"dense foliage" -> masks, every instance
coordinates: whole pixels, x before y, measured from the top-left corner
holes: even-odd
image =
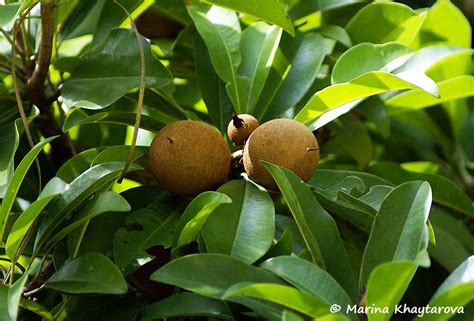
[[[472,74],[471,26],[462,11],[448,0],[440,0],[425,8],[410,8],[423,1],[404,2],[357,0],[201,0],[119,0],[39,0],[6,1],[0,5],[0,258],[0,320],[234,320],[410,320],[472,320],[474,313],[474,209],[474,78]],[[261,123],[278,117],[293,118],[309,127],[319,140],[321,159],[315,174],[306,184],[288,169],[265,162],[280,191],[270,192],[243,176],[235,175],[215,191],[207,191],[191,199],[169,194],[156,183],[148,167],[148,147],[155,133],[166,124],[185,119],[201,120],[216,127],[234,150],[225,133],[232,112],[253,114]]]

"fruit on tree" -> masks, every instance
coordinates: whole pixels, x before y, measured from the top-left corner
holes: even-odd
[[[229,171],[231,160],[231,155],[228,147],[224,139],[217,130],[203,122],[199,121],[184,120],[168,124],[158,132],[151,144],[149,154],[150,167],[159,184],[171,193],[182,196],[193,196],[207,190],[214,188],[225,180]]]
[[[230,140],[237,146],[242,146],[254,130],[259,126],[259,122],[254,116],[247,114],[241,114],[237,115],[236,113],[232,113],[232,119],[229,123],[227,129],[227,133]]]
[[[250,178],[260,184],[272,190],[277,190],[277,185],[271,175],[261,163],[262,160],[284,167],[292,171],[304,181],[310,180],[317,166],[319,159],[319,148],[318,143],[314,135],[306,126],[301,123],[291,119],[280,118],[269,121],[261,125],[251,134],[244,147],[243,161],[245,170]]]

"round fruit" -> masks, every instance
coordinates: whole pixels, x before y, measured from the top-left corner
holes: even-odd
[[[231,159],[231,154],[223,137],[214,129],[203,122],[187,120],[183,120],[167,125],[157,133],[150,147],[149,155],[152,172],[158,181],[165,189],[174,194],[184,196],[192,196],[215,187],[224,181],[229,171]]]
[[[294,120],[281,118],[269,121],[263,124],[255,130],[245,144],[243,160],[245,170],[251,179],[264,186],[273,190],[277,189],[276,183],[269,172],[261,165],[260,160],[264,160],[291,170],[304,181],[306,181],[311,178],[317,166],[319,159],[319,147],[316,139],[312,132],[304,125]]]
[[[183,27],[183,26],[176,22],[163,15],[154,9],[150,8],[145,11],[137,18],[135,22],[137,29],[141,35],[147,38],[151,39],[172,37],[176,36]]]
[[[237,146],[242,146],[255,129],[260,125],[257,119],[251,115],[247,114],[241,114],[237,115],[236,113],[232,113],[232,119],[228,125],[227,132],[229,139]]]

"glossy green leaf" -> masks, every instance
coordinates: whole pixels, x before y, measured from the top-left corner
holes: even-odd
[[[115,266],[111,260],[102,254],[91,253],[73,260],[67,263],[51,276],[46,283],[46,287],[70,294],[85,294],[89,293],[102,294],[123,294],[127,292],[127,285],[125,280],[119,269]]]
[[[176,226],[174,242],[174,246],[181,246],[190,243],[195,239],[208,218],[220,205],[227,203],[231,203],[232,201],[227,195],[216,192],[203,192],[195,198],[193,200],[187,207]]]
[[[141,320],[152,320],[175,317],[197,317],[195,316],[214,318],[225,320],[233,320],[233,317],[229,308],[224,302],[218,300],[205,297],[192,293],[179,293],[149,306],[141,312]]]
[[[101,112],[91,115],[89,115],[79,108],[70,113],[63,124],[63,131],[66,132],[75,127],[87,124],[100,123],[118,124],[122,125],[133,126],[136,118],[136,113],[128,112],[116,112],[112,111],[108,112]],[[146,115],[141,116],[140,128],[153,132],[159,131],[166,124],[159,120]]]
[[[13,225],[8,235],[5,248],[7,256],[12,260],[16,258],[17,251],[27,232],[36,219],[41,213],[43,210],[56,195],[55,194],[42,198],[40,198],[31,204],[17,219]]]
[[[277,0],[262,0],[258,2],[245,1],[221,0],[202,0],[205,2],[249,14],[256,17],[281,27],[294,37],[295,32],[291,21],[283,7]]]
[[[173,260],[152,274],[150,278],[155,281],[171,284],[202,295],[220,299],[227,289],[236,284],[244,282],[265,283],[271,283],[282,284],[281,280],[272,274],[266,271],[253,266],[248,265],[237,259],[232,257],[220,254],[194,254]]]
[[[229,299],[244,296],[268,301],[279,304],[314,318],[329,313],[329,306],[318,298],[289,286],[277,284],[256,283],[252,284],[246,283],[240,283],[235,285],[226,291],[223,296],[223,299]]]
[[[409,7],[399,3],[386,2],[384,3],[376,3],[370,4],[362,9],[351,19],[346,28],[354,43],[368,42],[375,43],[383,43],[393,41],[408,45],[412,43],[420,29],[427,15],[423,13],[418,14]]]
[[[293,254],[292,253],[293,247],[293,236],[292,231],[290,227],[288,227],[283,230],[283,232],[280,237],[276,242],[268,251],[262,259],[262,260],[280,256],[289,255]]]
[[[418,173],[407,171],[402,168],[397,164],[389,162],[378,162],[380,163],[375,163],[369,167],[369,172],[388,180],[393,184],[400,184],[407,181],[414,180],[425,180],[429,182],[433,191],[433,202],[446,206],[451,209],[468,215],[474,215],[474,206],[469,198],[455,183],[440,175],[427,173]]]
[[[11,180],[8,185],[7,191],[3,200],[2,205],[0,209],[0,244],[3,243],[3,235],[7,220],[16,197],[20,187],[30,167],[38,155],[48,143],[58,136],[54,136],[45,139],[34,146],[31,150],[22,160],[15,171]]]
[[[364,98],[390,91],[397,90],[420,88],[435,96],[439,94],[435,83],[423,73],[417,72],[407,72],[394,75],[389,73],[378,71],[366,73],[346,83],[337,84],[325,88],[314,94],[301,111],[296,115],[295,119],[306,124],[313,130],[318,128],[330,122],[351,109]]]
[[[243,180],[233,180],[221,186],[217,191],[228,196],[233,203],[220,205],[207,220],[202,229],[201,234],[205,242],[206,246],[208,252],[226,254],[238,258],[247,263],[253,263],[264,255],[268,250],[272,244],[275,231],[274,205],[267,191],[250,182]]]
[[[98,195],[97,195],[85,204],[74,217],[71,223],[56,233],[46,241],[45,248],[49,249],[61,240],[61,239],[93,218],[101,214],[108,212],[126,212],[130,210],[130,206],[124,198],[115,192],[107,191]]]
[[[93,161],[97,156],[104,148],[99,147],[86,150],[79,153],[74,156],[66,161],[56,173],[56,177],[57,177],[68,183],[72,182],[72,181],[89,168]]]
[[[99,109],[108,106],[132,89],[139,87],[140,79],[140,56],[136,36],[132,30],[122,29],[113,29],[105,40],[95,47],[77,64],[70,77],[65,83],[61,94],[68,106],[77,106],[90,109]],[[151,53],[149,44],[141,37],[145,53],[146,72],[145,83],[146,87],[158,87],[170,84],[171,76],[169,72]]]
[[[28,274],[25,274],[17,280],[14,284],[9,287],[3,284],[0,285],[0,319],[3,321],[17,321],[18,313],[20,302],[22,296],[22,292],[28,278]]]
[[[261,267],[270,271],[297,288],[312,295],[329,306],[333,304],[337,304],[343,307],[349,306],[353,304],[349,296],[331,275],[316,265],[300,258],[289,256],[283,256],[270,259],[262,263]],[[357,320],[354,315],[349,315],[350,319]]]
[[[458,238],[458,235],[454,234],[454,235],[446,230],[444,225],[439,225],[434,223],[432,225],[436,239],[436,245],[429,249],[429,253],[432,258],[448,271],[452,272],[464,261],[467,259],[472,252],[465,247]]]
[[[443,80],[445,79],[438,79],[432,74],[432,70],[441,65],[443,65],[451,58],[459,58],[465,56],[472,56],[473,50],[460,47],[443,45],[433,45],[416,50],[416,53],[409,57],[408,61],[395,71],[397,73],[412,70],[416,70],[426,72],[428,76],[433,76],[435,81]]]
[[[354,171],[342,170],[338,170],[324,169],[322,168],[317,170],[307,183],[313,186],[324,189],[330,189],[334,186],[342,181],[347,177],[352,176],[360,178],[364,182],[365,189],[362,193],[367,193],[369,189],[377,185],[393,185],[388,180],[366,172]]]
[[[335,135],[335,141],[354,158],[360,168],[365,168],[373,158],[373,145],[367,129],[359,119],[354,114],[345,114],[340,117],[329,124],[329,127]],[[354,148],[354,146],[358,146],[358,148]]]
[[[368,307],[376,307],[382,309],[387,307],[390,313],[381,313],[376,311],[368,310],[367,316],[370,321],[388,321],[392,315],[396,306],[400,301],[405,293],[416,271],[417,265],[411,262],[401,261],[397,262],[392,262],[381,264],[374,269],[371,274],[368,281],[366,291],[366,303]]]
[[[174,231],[180,214],[183,209],[183,202],[171,196],[165,192],[161,192],[154,203],[156,208],[144,209],[139,209],[131,213],[125,222],[127,228],[121,228],[116,232],[113,244],[114,246],[114,258],[117,265],[122,269],[124,268],[135,259],[151,257],[146,250],[153,246],[160,245],[167,247],[172,245]]]
[[[204,42],[200,37],[195,37],[193,51],[196,68],[196,75],[198,83],[202,96],[207,108],[209,116],[216,127],[223,133],[225,133],[234,108],[226,91],[225,82],[221,80],[213,68],[208,51]]]
[[[414,44],[420,47],[436,44],[441,44],[461,47],[466,48],[471,48],[471,27],[469,22],[458,7],[453,3],[449,1],[437,1],[427,12],[427,17],[421,28],[421,29]]]
[[[347,82],[368,72],[375,71],[391,72],[405,63],[412,55],[412,50],[402,44],[391,42],[383,44],[362,43],[350,48],[340,56],[335,65],[331,76],[333,84]]]
[[[194,22],[199,33],[207,46],[210,58],[216,72],[219,76],[226,84],[227,93],[234,106],[235,110],[239,113],[243,113],[246,104],[245,97],[245,93],[248,89],[249,85],[249,79],[237,76],[237,68],[241,62],[241,55],[239,49],[241,37],[241,33],[240,26],[237,14],[233,11],[217,7],[213,7],[207,12],[196,6],[188,6],[188,10]]]
[[[304,96],[310,88],[316,77],[326,53],[324,49],[324,41],[322,37],[314,33],[308,33],[306,34],[297,34],[296,38],[293,38],[288,35],[283,35],[279,48],[276,52],[270,73],[254,113],[258,119],[269,119],[278,117],[282,114],[293,108]]]
[[[83,173],[71,182],[68,190],[57,196],[42,221],[39,227],[35,242],[35,250],[37,251],[49,237],[52,232],[65,217],[74,209],[98,190],[104,187],[104,185],[108,184],[119,177],[123,170],[124,162],[109,162],[92,167]],[[139,166],[132,164],[128,170],[131,171],[142,169]]]
[[[130,146],[126,145],[118,145],[116,146],[111,146],[106,148],[97,155],[91,163],[91,167],[99,164],[104,163],[116,161],[125,161],[128,159],[128,155],[130,151]],[[141,146],[137,146],[132,157],[132,162],[134,162],[141,158],[145,153],[148,154],[148,150]]]
[[[11,27],[12,22],[15,18],[17,15],[20,8],[21,3],[17,2],[15,3],[9,3],[1,5],[0,6],[0,28],[2,28],[7,27],[6,29],[10,29],[8,27]]]
[[[252,25],[243,31],[240,45],[240,49],[242,56],[242,62],[239,67],[238,72],[239,76],[246,77],[250,81],[247,106],[245,108],[246,113],[252,113],[255,109],[259,98],[262,91],[271,68],[272,63],[281,38],[282,29],[259,22]]]
[[[313,261],[328,271],[350,295],[353,299],[355,296],[355,287],[354,280],[347,256],[338,229],[334,220],[324,209],[319,203],[309,188],[302,180],[288,169],[264,162],[265,168],[271,173],[288,205],[306,245],[311,254]]]
[[[371,187],[369,191],[358,199],[370,206],[377,211],[379,211],[383,201],[388,194],[393,191],[393,187],[385,185],[376,185],[372,187]]]
[[[457,308],[459,314],[459,309],[474,300],[474,258],[472,255],[464,262],[443,282],[429,302],[429,306],[442,309],[439,313],[426,314],[423,316],[415,319],[424,321],[431,320],[441,321],[448,320],[455,313],[454,308]],[[452,309],[443,309],[443,307],[452,307]]]
[[[431,190],[430,186],[427,182],[417,181],[402,184],[394,189],[384,200],[375,218],[374,224],[365,249],[362,265],[361,274],[361,285],[366,285],[371,272],[379,265],[386,262],[406,260],[411,261],[415,263],[421,246],[424,231],[424,227],[427,221],[431,205]]]
[[[391,115],[430,107],[450,101],[474,96],[474,76],[464,75],[439,82],[437,85],[439,89],[440,97],[438,98],[432,96],[421,90],[417,89],[410,90],[390,98],[385,102]]]

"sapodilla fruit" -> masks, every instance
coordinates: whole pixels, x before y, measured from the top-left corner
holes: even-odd
[[[223,137],[214,129],[203,122],[187,120],[183,120],[169,124],[160,130],[152,141],[149,152],[150,167],[159,184],[171,193],[182,196],[192,196],[215,187],[224,181],[229,171],[231,160],[231,154]]]
[[[273,190],[277,190],[277,185],[269,172],[263,166],[260,162],[262,160],[290,169],[304,181],[310,180],[317,166],[319,159],[319,148],[317,140],[311,131],[303,124],[294,120],[281,118],[269,121],[261,125],[251,134],[244,147],[243,160],[245,171],[251,179],[269,189]]]
[[[254,130],[259,126],[259,122],[254,116],[247,114],[241,114],[237,115],[236,113],[232,113],[232,119],[229,123],[227,129],[227,134],[229,138],[233,143],[234,145],[238,146],[242,146]]]

